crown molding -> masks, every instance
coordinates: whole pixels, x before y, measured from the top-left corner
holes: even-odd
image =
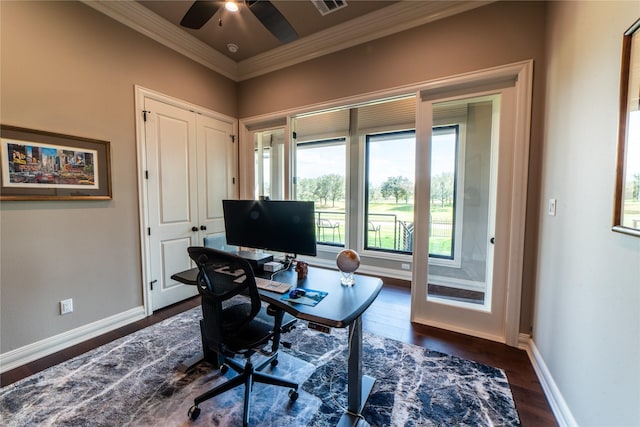
[[[238,80],[244,80],[297,64],[380,38],[479,7],[494,2],[488,1],[471,0],[467,1],[402,1],[360,17],[322,31],[239,62]]]
[[[382,9],[285,45],[279,47],[240,62],[236,62],[134,1],[80,0],[85,4],[214,71],[235,81],[240,81],[252,78],[386,36],[492,3],[496,0],[431,1],[400,1]]]

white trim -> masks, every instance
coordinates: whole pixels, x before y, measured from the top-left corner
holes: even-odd
[[[485,293],[486,289],[486,283],[476,281],[457,278],[438,275],[430,275],[428,279],[429,284],[464,290],[479,292]]]
[[[416,322],[425,325],[437,328],[455,332],[470,336],[472,336],[500,343],[504,343],[504,339],[502,336],[489,334],[479,331],[469,329],[455,325],[449,324],[445,322],[434,321],[434,320],[417,317],[411,319],[412,323]],[[471,305],[468,307],[471,308]]]
[[[196,38],[184,30],[161,17],[134,1],[82,0],[80,1],[119,22],[218,73],[235,81],[240,81],[255,77],[357,45],[416,27],[492,3],[494,0],[487,0],[451,2],[444,1],[426,2],[398,2],[374,12],[271,50],[240,62],[236,62]]]
[[[143,305],[79,327],[16,349],[5,353],[0,354],[0,372],[5,372],[72,346],[131,323],[145,317],[145,311]]]
[[[509,234],[510,261],[508,267],[505,324],[506,329],[505,334],[507,345],[516,346],[519,329],[521,307],[522,279],[523,272],[528,180],[533,86],[533,60],[521,62],[521,66],[517,69],[515,121],[514,127],[515,131],[512,173],[513,181],[511,199],[511,220]]]
[[[552,410],[557,422],[560,427],[577,427],[578,424],[565,400],[535,343],[529,335],[524,334],[520,334],[518,347],[526,351],[534,370]]]

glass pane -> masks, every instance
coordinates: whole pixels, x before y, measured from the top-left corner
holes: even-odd
[[[270,176],[269,172],[271,169],[270,152],[270,148],[263,148],[262,152],[256,149],[255,156],[255,195],[256,200],[261,196],[270,197]]]
[[[498,114],[494,105],[495,96],[474,99],[438,104],[434,104],[434,117],[441,121],[458,122],[458,126],[442,127],[434,130],[432,141],[432,172],[431,195],[430,259],[427,300],[454,304],[470,304],[484,310],[489,310],[493,249],[490,241],[494,223],[495,201],[495,174],[492,170],[492,160],[497,154],[497,141],[493,141],[494,113]]]
[[[346,141],[343,137],[338,139],[300,143],[296,144],[296,170],[297,175],[295,192],[297,200],[314,201],[316,210],[317,238],[317,243],[338,246],[344,246],[345,240],[345,181],[346,159]]]
[[[413,250],[415,158],[415,131],[367,135],[366,152],[366,218],[365,249],[412,254]],[[456,194],[457,153],[458,125],[433,128],[432,146],[431,213],[429,253],[430,257],[454,259],[454,245]]]
[[[429,253],[431,257],[454,259],[454,224],[456,203],[457,159],[458,126],[433,128],[431,151],[431,202],[430,206]]]
[[[272,130],[255,132],[254,136],[254,140],[255,196],[256,200],[261,197],[270,198],[276,200],[283,199],[284,191],[284,129],[276,129]]]
[[[413,248],[414,202],[415,158],[415,131],[410,131],[368,135],[366,142],[366,182],[365,197],[366,225],[364,245],[365,249],[388,251],[392,252],[411,253]]]

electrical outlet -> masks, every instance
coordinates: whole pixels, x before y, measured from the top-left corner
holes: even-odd
[[[552,198],[550,200],[549,198],[548,210],[548,214],[551,216],[556,216],[556,199]]]
[[[60,301],[60,313],[61,315],[68,314],[73,312],[73,300],[71,299],[68,299]]]
[[[406,263],[402,263],[401,266],[402,269],[406,270],[410,270],[410,264]]]

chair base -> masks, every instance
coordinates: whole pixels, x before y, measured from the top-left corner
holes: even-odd
[[[298,397],[298,384],[261,372],[254,368],[253,364],[249,361],[243,367],[232,359],[225,360],[225,365],[229,366],[239,373],[239,375],[216,387],[202,394],[194,399],[194,404],[189,410],[188,415],[190,419],[194,420],[198,418],[200,414],[199,404],[205,401],[223,393],[243,384],[245,385],[243,419],[243,426],[248,426],[248,417],[250,409],[250,393],[254,383],[260,383],[285,387],[290,387],[289,398],[294,402]],[[260,365],[260,369],[268,363],[274,364],[274,360],[277,364],[277,359],[273,357]]]

